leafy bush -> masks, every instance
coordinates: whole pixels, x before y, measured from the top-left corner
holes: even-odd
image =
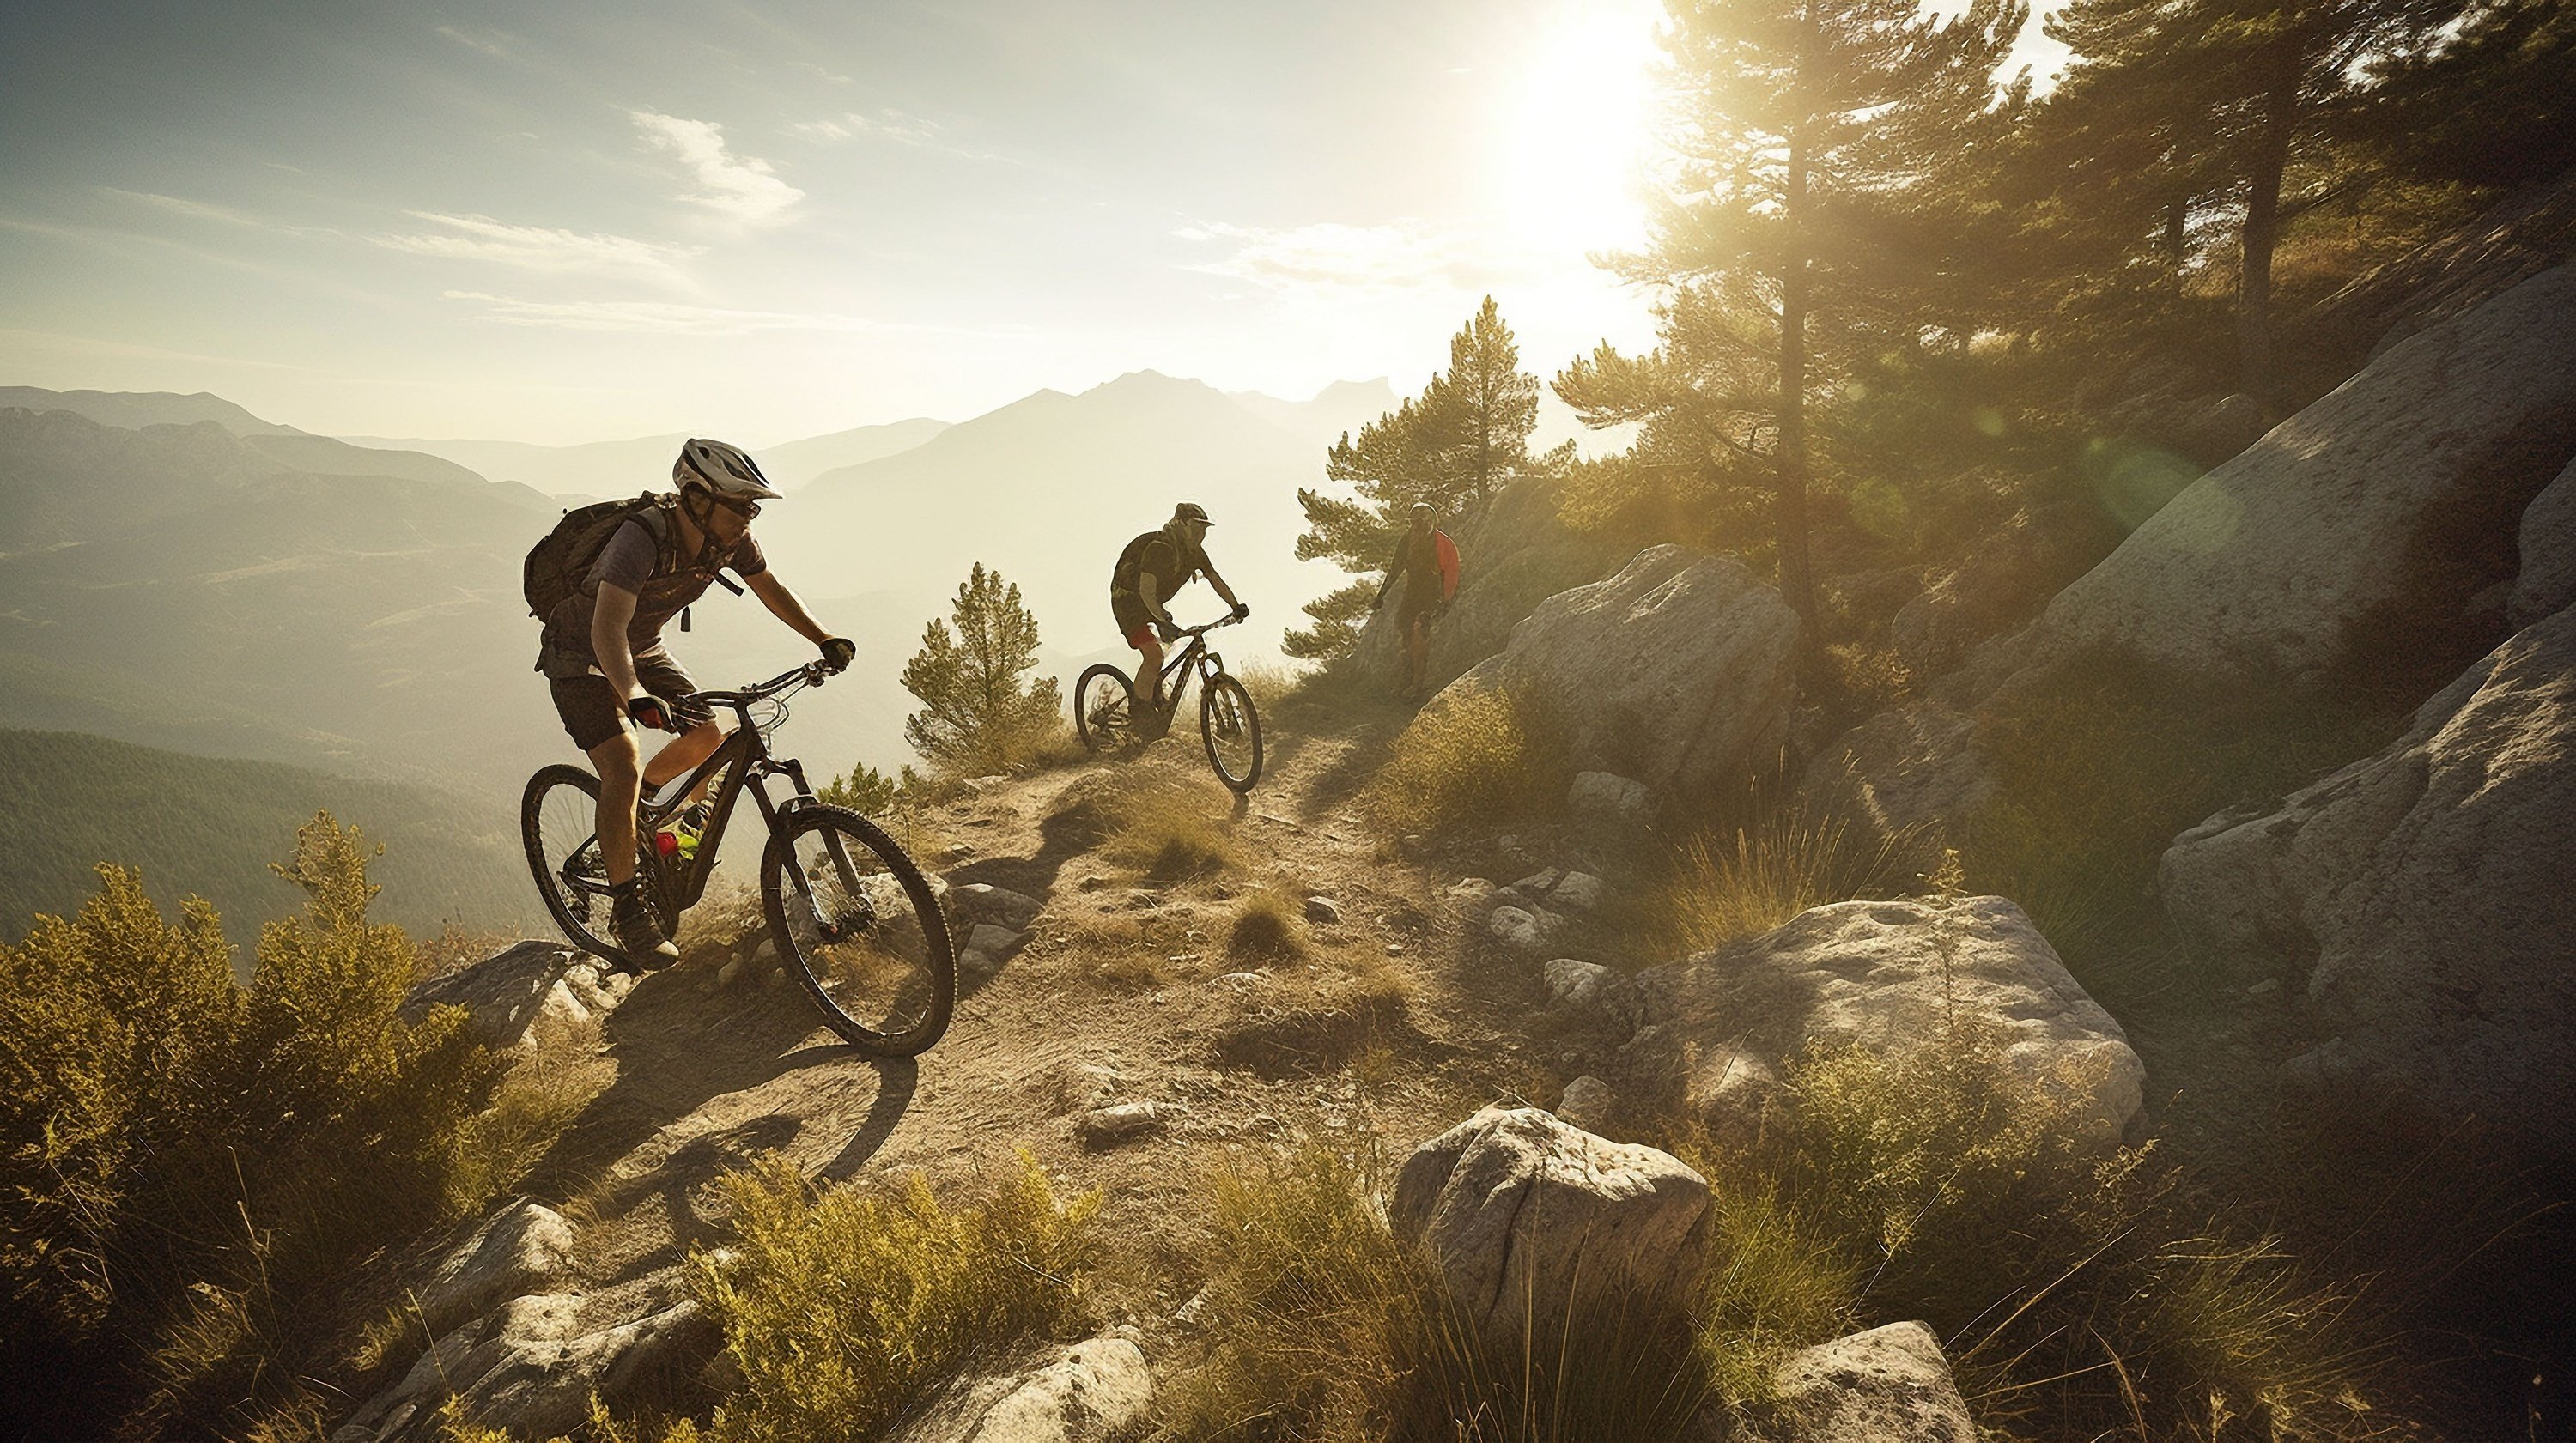
[[[1562,797],[1568,773],[1553,722],[1504,687],[1454,691],[1421,713],[1396,741],[1389,759],[1364,791],[1363,802],[1389,829],[1398,833],[1448,831],[1498,823]]]
[[[888,1203],[852,1186],[816,1193],[789,1160],[774,1155],[725,1178],[739,1236],[733,1248],[694,1254],[686,1267],[692,1293],[721,1322],[745,1386],[719,1409],[704,1436],[747,1443],[830,1443],[879,1435],[962,1367],[1031,1339],[1061,1334],[1079,1321],[1096,1193],[1060,1208],[1034,1158],[1023,1151],[1020,1170],[999,1195],[981,1209],[953,1211],[941,1206],[917,1173],[899,1202]]]
[[[13,1360],[45,1358],[47,1391],[11,1390],[31,1408],[37,1395],[70,1399],[90,1422],[121,1415],[125,1432],[182,1437],[311,1408],[302,1386],[328,1321],[314,1299],[332,1296],[363,1257],[484,1201],[462,1185],[472,1120],[501,1074],[493,1056],[465,1039],[462,1013],[443,1008],[412,1024],[397,1013],[420,960],[401,930],[367,920],[374,894],[359,837],[320,815],[299,831],[295,856],[276,870],[306,893],[302,914],[264,928],[251,987],[239,988],[214,910],[196,902],[166,923],[131,870],[101,866],[101,889],[72,919],[42,918],[21,946],[0,949],[0,1049],[12,1072],[0,1093],[0,1288],[9,1302],[0,1345]]]

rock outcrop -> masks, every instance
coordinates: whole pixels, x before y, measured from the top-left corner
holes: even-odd
[[[2356,376],[2181,492],[2050,603],[2029,640],[2036,658],[2104,647],[2209,685],[2324,690],[2351,670],[2384,671],[2424,657],[2449,660],[2434,682],[2490,645],[2503,619],[2489,589],[2514,577],[2516,524],[2530,502],[2576,451],[2576,267],[2559,266],[2403,342]]]
[[[417,1325],[431,1336],[440,1335],[512,1298],[539,1293],[563,1270],[573,1251],[573,1231],[568,1221],[552,1209],[524,1198],[502,1209],[445,1259],[417,1294]]]
[[[1504,688],[1558,729],[1576,770],[1615,773],[1666,797],[1707,793],[1746,769],[1783,739],[1795,692],[1794,659],[1798,622],[1776,593],[1735,560],[1670,545],[1648,548],[1611,578],[1549,597],[1514,629],[1506,651],[1471,670],[1433,703],[1436,708],[1474,690]]]
[[[1637,1095],[1679,1101],[1721,1134],[1742,1135],[1758,1124],[1790,1060],[1818,1045],[1852,1043],[1891,1053],[1939,1036],[1952,1021],[1994,1029],[2005,1062],[2064,1098],[2080,1141],[2097,1146],[2116,1142],[2140,1106],[2144,1069],[2117,1022],[2082,990],[2017,906],[1998,896],[1949,900],[1855,901],[1814,908],[1768,933],[1637,974],[1632,983],[1640,1028],[1622,1053],[1622,1070]]]
[[[2572,461],[2523,513],[2518,534],[2519,570],[2507,607],[2507,624],[2519,629],[2576,603],[2576,461]]]
[[[1399,1173],[1389,1218],[1398,1241],[1427,1250],[1464,1319],[1496,1338],[1519,1338],[1526,1324],[1551,1337],[1566,1318],[1597,1317],[1605,1307],[1644,1317],[1679,1306],[1697,1284],[1710,1203],[1706,1181],[1677,1160],[1652,1148],[1607,1142],[1538,1109],[1487,1108],[1416,1150]]]
[[[2206,952],[2306,979],[2306,1001],[2320,1044],[2291,1065],[2292,1078],[2436,1117],[2477,1116],[2560,1157],[2576,1156],[2576,872],[2576,610],[2566,609],[2519,632],[2417,711],[2409,731],[2384,752],[2348,766],[2272,808],[2220,814],[2181,836],[2160,863],[2160,891],[2174,923]]]
[[[695,1368],[722,1343],[717,1329],[692,1300],[680,1300],[647,1315],[604,1326],[585,1326],[583,1299],[574,1293],[526,1296],[438,1337],[402,1379],[360,1408],[333,1436],[334,1443],[405,1443],[442,1438],[438,1412],[451,1393],[462,1400],[468,1420],[521,1437],[544,1438],[569,1432],[584,1421],[594,1392],[612,1406],[661,1375]]]
[[[542,1021],[576,1025],[607,1014],[634,987],[633,976],[607,972],[600,962],[552,941],[521,941],[482,962],[413,988],[402,1009],[407,1020],[416,1021],[436,1005],[460,1006],[469,1013],[468,1033],[477,1041],[500,1050],[528,1045]]]

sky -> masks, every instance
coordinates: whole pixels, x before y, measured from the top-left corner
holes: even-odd
[[[217,392],[272,420],[330,434],[505,439],[560,444],[685,430],[767,443],[922,414],[960,421],[1045,386],[1075,392],[1140,368],[1301,400],[1334,381],[1388,377],[1410,392],[1446,363],[1446,341],[1490,292],[1542,378],[1596,344],[1651,345],[1650,297],[1617,282],[1593,258],[1643,238],[1635,175],[1650,134],[1653,0],[1245,0],[1216,3],[552,0],[544,6],[330,0],[0,6],[0,385]]]

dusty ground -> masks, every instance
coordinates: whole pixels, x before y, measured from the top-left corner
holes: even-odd
[[[547,1160],[532,1189],[582,1222],[578,1289],[604,1324],[680,1291],[671,1269],[690,1247],[725,1235],[719,1175],[765,1150],[784,1150],[809,1176],[867,1184],[923,1172],[942,1199],[970,1199],[1029,1149],[1065,1192],[1101,1190],[1098,1306],[1106,1321],[1157,1330],[1205,1278],[1199,1258],[1205,1176],[1227,1166],[1257,1165],[1275,1143],[1299,1133],[1378,1140],[1397,1158],[1491,1099],[1553,1102],[1564,1075],[1515,1032],[1536,997],[1535,967],[1490,957],[1440,893],[1461,868],[1457,859],[1403,860],[1360,815],[1352,796],[1403,713],[1388,709],[1331,736],[1305,735],[1274,718],[1268,769],[1252,797],[1237,801],[1216,786],[1192,735],[1159,742],[1139,755],[1003,782],[931,816],[923,840],[951,884],[987,882],[1043,899],[1031,943],[987,981],[965,984],[947,1036],[919,1060],[883,1063],[854,1054],[823,1028],[801,992],[779,975],[717,986],[717,957],[684,943],[684,962],[641,983],[605,1026],[616,1077]],[[1186,782],[1231,823],[1246,863],[1215,874],[1159,883],[1112,864],[1062,823],[1068,797],[1162,778]],[[1227,938],[1245,897],[1259,889],[1338,902],[1343,922],[1310,927],[1303,960],[1268,965],[1228,956]],[[1097,1150],[1076,1137],[1075,1115],[1114,1102],[1174,1103],[1184,1110],[1156,1133]]]

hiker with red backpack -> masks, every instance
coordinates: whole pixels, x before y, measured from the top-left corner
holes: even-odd
[[[1428,627],[1452,603],[1459,583],[1460,559],[1455,543],[1435,526],[1435,509],[1428,503],[1415,503],[1410,511],[1408,531],[1400,537],[1386,567],[1386,576],[1370,606],[1373,613],[1381,607],[1388,590],[1401,581],[1403,589],[1395,624],[1408,661],[1407,698],[1419,699],[1426,686],[1428,667]]]
[[[778,497],[749,455],[721,441],[690,439],[672,468],[678,491],[572,510],[526,558],[524,585],[531,611],[546,622],[536,669],[546,674],[564,729],[591,760],[600,780],[597,838],[613,901],[611,927],[632,971],[654,970],[677,959],[677,950],[648,915],[635,881],[637,810],[642,791],[683,775],[714,752],[725,735],[708,712],[687,703],[697,686],[663,646],[661,629],[716,581],[739,593],[746,587],[783,623],[816,644],[836,672],[855,656],[854,643],[828,633],[771,571],[749,528],[763,500]],[[645,727],[681,733],[645,762],[638,732]],[[743,579],[741,586],[719,576],[727,567]]]

